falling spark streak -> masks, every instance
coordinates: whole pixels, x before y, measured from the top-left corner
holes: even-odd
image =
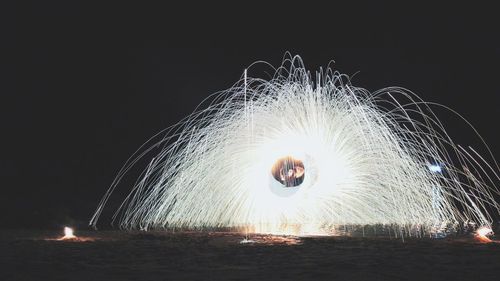
[[[140,178],[113,217],[125,229],[224,229],[231,228],[260,233],[301,234],[329,234],[340,226],[386,225],[392,227],[396,236],[419,236],[456,229],[470,222],[491,228],[491,212],[499,213],[498,194],[498,165],[491,154],[491,165],[473,150],[467,150],[454,143],[430,107],[442,105],[425,102],[409,90],[393,87],[371,93],[351,85],[348,77],[329,69],[318,71],[314,80],[305,68],[300,57],[288,57],[270,80],[251,78],[245,69],[243,79],[230,89],[216,94],[207,108],[196,111],[177,124],[161,132],[146,143],[128,160],[103,198],[90,222],[94,227],[111,195],[128,171],[141,159],[161,146],[161,151],[154,156]],[[446,173],[441,173],[441,167],[446,167]],[[437,167],[429,163],[441,163]]]

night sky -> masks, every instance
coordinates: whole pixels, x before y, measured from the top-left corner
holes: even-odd
[[[498,17],[487,13],[493,8],[419,7],[426,12],[415,11],[416,7],[401,8],[365,7],[309,7],[273,12],[262,6],[252,11],[246,8],[230,7],[231,11],[196,6],[180,9],[168,6],[94,5],[65,1],[52,4],[41,1],[35,4],[12,8],[9,17],[3,17],[5,57],[2,64],[1,141],[0,173],[2,194],[0,198],[2,227],[23,227],[54,228],[66,224],[85,225],[121,166],[140,145],[157,132],[175,123],[188,114],[208,95],[228,88],[240,78],[245,67],[258,59],[279,65],[286,51],[302,56],[307,68],[313,72],[333,59],[335,70],[353,76],[352,83],[372,91],[389,86],[400,86],[410,89],[425,100],[445,104],[459,112],[473,124],[491,147],[494,155],[500,157],[499,135],[500,77],[500,42]],[[437,110],[451,136],[459,144],[472,146],[482,153],[487,153],[467,125],[449,113]]]

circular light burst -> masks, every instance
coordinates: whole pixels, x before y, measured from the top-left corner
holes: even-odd
[[[137,161],[158,147],[163,148],[151,161],[130,194],[115,214],[123,228],[187,228],[191,229],[240,228],[255,232],[292,234],[329,233],[338,225],[392,225],[403,235],[430,233],[472,222],[482,226],[491,226],[490,210],[498,212],[500,206],[495,202],[498,165],[489,165],[474,150],[461,148],[452,141],[430,107],[439,105],[425,102],[409,91],[401,88],[388,88],[371,93],[351,85],[347,77],[329,69],[317,73],[315,79],[305,70],[299,57],[287,58],[271,80],[254,79],[245,77],[231,89],[217,94],[207,108],[196,111],[178,124],[162,132],[143,146],[125,165],[102,200],[90,224],[95,225],[109,197],[122,178]]]

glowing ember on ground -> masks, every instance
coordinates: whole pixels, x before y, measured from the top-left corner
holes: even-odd
[[[56,239],[45,239],[48,240],[67,241],[74,242],[83,242],[94,241],[95,239],[96,238],[88,237],[76,237],[78,236],[74,235],[74,231],[73,228],[69,227],[64,227],[64,236],[61,237]]]
[[[240,244],[242,244],[255,243],[255,241],[250,239],[245,238],[245,240],[244,238],[241,242],[240,240]]]
[[[488,243],[493,241],[491,239],[486,236],[489,236],[493,234],[493,230],[487,227],[480,227],[476,232],[476,233],[475,237],[481,242]]]
[[[63,238],[69,239],[74,238],[76,238],[73,233],[73,229],[69,227],[65,227],[64,230],[64,234],[65,234]]]
[[[64,236],[58,239],[59,240],[79,240],[79,238],[75,236],[72,228],[68,227],[64,227]]]
[[[260,244],[279,245],[277,244],[286,245],[297,245],[302,243],[302,242],[299,237],[293,236],[270,235],[255,235],[251,238],[253,239],[246,238],[240,241],[240,244]]]

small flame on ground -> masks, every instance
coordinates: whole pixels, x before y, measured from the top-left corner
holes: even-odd
[[[493,234],[493,233],[492,229],[488,227],[480,227],[476,232],[476,237],[480,242],[487,243],[492,242],[492,240],[487,237]]]
[[[73,233],[73,229],[69,227],[64,227],[64,236],[59,239],[60,240],[66,240],[77,239],[77,238]]]

